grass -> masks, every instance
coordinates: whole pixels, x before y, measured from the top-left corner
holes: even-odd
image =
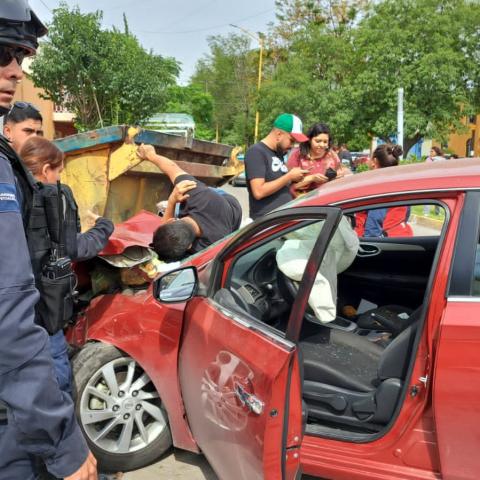
[[[424,209],[424,205],[416,205],[418,206],[413,206],[411,210],[411,213],[416,215],[443,221],[445,220],[445,212],[443,208],[439,206],[439,214],[437,215],[435,214],[434,209],[434,205],[429,205],[429,213],[425,216]]]

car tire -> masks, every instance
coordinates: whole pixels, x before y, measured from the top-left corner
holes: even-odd
[[[91,450],[98,462],[99,470],[106,472],[130,471],[145,467],[153,463],[173,445],[167,415],[160,398],[151,380],[136,361],[113,346],[102,342],[86,344],[73,360],[73,371],[76,393],[76,413],[79,423]]]

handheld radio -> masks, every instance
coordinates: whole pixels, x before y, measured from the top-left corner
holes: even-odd
[[[49,260],[45,265],[43,271],[44,275],[53,280],[65,277],[72,274],[72,270],[71,259],[65,255],[64,223],[62,194],[60,181],[57,182],[58,233],[58,243],[56,248],[52,249]]]

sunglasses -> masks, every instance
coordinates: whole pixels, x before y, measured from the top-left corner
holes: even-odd
[[[21,65],[25,57],[30,54],[25,49],[18,47],[13,47],[2,45],[0,45],[0,67],[5,67],[9,65],[15,58],[19,66]]]
[[[11,108],[12,111],[15,108],[21,109],[21,110],[29,108],[37,112],[40,112],[40,110],[33,104],[29,102],[20,101],[16,101]]]

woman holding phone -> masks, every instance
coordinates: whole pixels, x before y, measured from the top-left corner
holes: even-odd
[[[295,167],[299,167],[310,172],[304,179],[299,182],[291,184],[291,192],[294,197],[312,190],[319,187],[330,180],[341,177],[351,172],[347,169],[342,167],[341,161],[337,154],[331,148],[332,141],[329,126],[323,123],[317,123],[311,127],[307,133],[308,141],[301,143],[299,147],[293,150],[288,160],[287,166],[289,170]]]

